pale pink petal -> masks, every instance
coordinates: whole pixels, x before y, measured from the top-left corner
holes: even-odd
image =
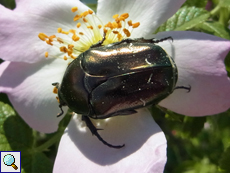
[[[116,145],[125,144],[125,147],[120,149],[114,149],[104,145],[94,136],[89,132],[88,128],[80,126],[83,124],[80,119],[80,117],[73,117],[61,140],[54,167],[54,173],[64,172],[93,173],[112,172],[151,173],[162,173],[166,162],[166,140],[164,135],[160,128],[154,121],[150,113],[146,109],[142,109],[136,114],[124,116],[113,117],[98,127],[105,129],[98,132],[106,141]]]
[[[57,130],[59,121],[63,118],[61,117],[57,118],[57,114],[60,112],[56,98],[55,99],[56,95],[52,92],[54,87],[51,84],[55,82],[60,82],[64,73],[65,69],[67,65],[63,60],[45,60],[39,63],[35,63],[32,65],[27,63],[13,62],[5,62],[0,65],[0,92],[8,93],[7,94],[12,104],[19,114],[25,121],[28,124],[33,128],[39,131],[48,133]]]
[[[111,17],[115,14],[119,14],[120,15],[124,13],[129,13],[129,17],[130,16],[127,20],[132,20],[134,24],[136,22],[140,22],[140,26],[137,28],[133,30],[131,37],[136,37],[134,38],[143,37],[146,35],[154,32],[157,28],[177,11],[185,1],[186,0],[163,0],[165,1],[159,0],[118,0],[114,1],[104,0],[98,0],[97,14],[102,20],[105,24],[110,21],[114,21],[115,20]]]
[[[178,68],[179,78],[176,86],[184,86],[186,87],[191,86],[191,90],[188,94],[185,89],[177,89],[166,99],[160,102],[160,105],[178,113],[190,116],[196,116],[213,115],[225,111],[230,108],[230,81],[227,75],[224,63],[224,60],[230,49],[230,41],[217,37],[203,33],[184,31],[180,31],[176,32],[166,32],[157,34],[157,38],[163,38],[169,36],[173,37],[173,42],[169,41],[165,41],[159,44],[174,58]]]
[[[79,1],[73,0],[68,0],[68,4],[65,0],[48,0],[50,1],[42,0],[21,0],[17,2],[17,6],[15,10],[10,10],[0,5],[0,9],[1,13],[0,18],[0,46],[1,58],[5,60],[12,61],[33,63],[44,59],[44,54],[47,50],[50,54],[57,55],[57,50],[43,42],[38,38],[38,34],[42,32],[48,35],[53,35],[57,33],[57,28],[61,27],[64,30],[68,30],[72,28],[76,28],[76,22],[73,21],[73,17],[77,14],[71,12],[71,7],[78,6],[79,10],[84,11],[89,8],[83,4]]]

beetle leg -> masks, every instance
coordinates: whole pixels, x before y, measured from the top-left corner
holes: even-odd
[[[169,39],[172,41],[173,41],[173,39],[170,35],[169,37],[166,37],[159,40],[149,39],[140,38],[132,39],[128,38],[124,39],[123,40],[119,42],[113,43],[113,45],[118,45],[122,43],[157,43],[162,42]]]
[[[59,104],[59,107],[61,111],[57,116],[57,117],[61,117],[59,116],[63,115],[64,112],[62,108],[63,105],[61,104]]]
[[[191,86],[189,84],[189,87],[182,86],[178,86],[174,88],[174,90],[177,89],[186,89],[188,93],[189,92],[191,91]]]
[[[152,40],[152,43],[157,43],[165,41],[169,39],[173,42],[173,38],[170,36],[168,37],[166,37],[159,40]]]
[[[104,144],[112,148],[120,149],[121,148],[125,146],[124,144],[122,145],[118,145],[116,146],[108,143],[99,135],[97,131],[99,130],[103,130],[101,129],[97,129],[93,124],[90,119],[87,115],[82,115],[82,120],[85,121],[86,124],[89,129],[93,135],[94,135]]]

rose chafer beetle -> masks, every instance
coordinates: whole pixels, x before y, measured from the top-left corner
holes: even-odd
[[[155,44],[173,38],[169,37],[160,40],[137,38],[139,39],[125,39],[120,42],[118,42],[104,46],[102,45],[105,39],[105,36],[102,41],[94,45],[89,49],[81,54],[69,64],[67,68],[61,83],[53,83],[58,89],[59,106],[62,112],[57,116],[59,116],[63,114],[62,106],[67,106],[76,113],[82,114],[82,118],[86,123],[92,133],[101,141],[106,145],[113,148],[120,148],[125,145],[112,145],[103,140],[97,131],[98,129],[94,126],[90,120],[90,118],[97,119],[103,119],[119,115],[127,115],[136,113],[135,109],[142,108],[151,105],[155,105],[172,93],[174,89],[180,88],[187,89],[189,92],[191,88],[182,86],[176,87],[178,75],[177,67],[172,58],[168,55],[164,49]]]

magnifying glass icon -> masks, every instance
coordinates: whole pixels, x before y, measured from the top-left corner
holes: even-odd
[[[14,163],[15,163],[15,159],[13,155],[9,154],[8,154],[4,156],[3,160],[4,164],[8,166],[12,166],[16,171],[18,168]]]

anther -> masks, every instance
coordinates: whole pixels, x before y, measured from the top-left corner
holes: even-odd
[[[65,56],[62,58],[65,60],[69,59]]]
[[[116,31],[113,31],[114,34],[118,34],[120,32]]]
[[[140,24],[140,22],[137,22],[133,24],[132,25],[133,28],[137,28]]]
[[[131,33],[130,35],[129,29],[128,31],[125,27],[123,30],[123,31],[127,37],[130,37]]]
[[[58,36],[57,41],[61,44],[63,44],[65,42],[59,37]]]
[[[49,37],[47,35],[43,33],[39,33],[38,37],[43,41],[47,41],[45,40]]]
[[[64,34],[68,35],[70,33],[67,31],[63,31],[62,29],[61,33]]]
[[[129,17],[129,14],[128,13],[124,13],[120,16],[120,20],[124,20],[123,21]]]
[[[73,19],[73,21],[76,21],[80,19],[82,17],[80,15],[76,15]]]
[[[83,18],[83,20],[85,23],[89,21],[85,18]]]
[[[89,14],[89,11],[86,11],[82,13],[81,12],[80,16],[85,17]]]
[[[86,27],[93,30],[93,26],[89,25],[91,26],[88,26]]]
[[[78,9],[78,7],[73,7],[71,10],[72,12],[76,12]]]
[[[118,40],[121,41],[122,40],[122,36],[119,32],[117,35]]]
[[[89,11],[88,9],[89,14],[93,14],[93,11],[89,9]]]
[[[76,27],[79,28],[81,25],[81,23],[77,23]]]
[[[45,52],[45,56],[47,59],[48,55],[48,52]]]
[[[117,22],[113,22],[112,24],[113,28],[118,28],[118,23]]]
[[[59,33],[63,32],[62,31],[62,28],[58,28],[57,31]]]
[[[113,15],[114,20],[115,19],[119,17],[118,16],[120,15],[117,14]]]
[[[56,87],[53,88],[53,93],[56,94],[58,93],[58,88]]]
[[[132,20],[130,20],[127,22],[129,26],[132,26]]]
[[[72,40],[76,42],[77,41],[81,38],[76,35],[73,35],[72,38]]]

